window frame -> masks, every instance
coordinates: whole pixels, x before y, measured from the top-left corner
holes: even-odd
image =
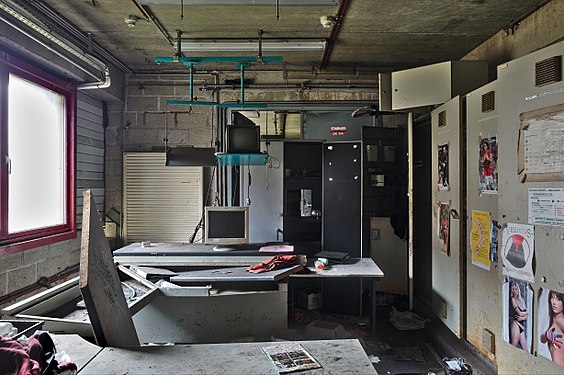
[[[25,250],[71,239],[76,237],[76,201],[75,178],[76,120],[76,108],[77,98],[76,85],[74,81],[61,79],[39,67],[33,65],[0,49],[0,255],[20,252]],[[65,188],[67,193],[65,198],[66,210],[65,215],[66,223],[58,225],[16,233],[8,234],[8,166],[6,162],[8,150],[8,83],[10,73],[62,95],[65,99],[65,123],[66,139],[65,148],[66,158],[65,162],[66,174]]]

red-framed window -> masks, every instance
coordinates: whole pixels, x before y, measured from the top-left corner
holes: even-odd
[[[75,140],[76,86],[74,82],[59,79],[40,68],[0,50],[0,255],[16,252],[69,239],[76,237],[75,210]]]

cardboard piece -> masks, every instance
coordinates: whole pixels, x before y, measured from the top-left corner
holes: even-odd
[[[344,338],[348,337],[348,333],[345,329],[340,323],[326,321],[316,320],[307,325],[306,330],[306,334],[308,339],[337,339]]]
[[[307,310],[316,310],[322,308],[322,295],[319,291],[304,289],[298,291],[297,296],[297,304],[301,307]]]

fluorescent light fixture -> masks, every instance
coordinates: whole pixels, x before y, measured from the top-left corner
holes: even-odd
[[[255,40],[192,40],[183,39],[181,42],[181,52],[259,52],[259,42]],[[324,51],[327,41],[322,39],[316,40],[266,40],[262,39],[262,52],[309,52]]]
[[[183,0],[183,5],[186,6],[274,6],[275,2],[272,0]],[[279,6],[332,6],[339,5],[340,0],[309,0],[305,1],[301,0],[279,0]],[[177,6],[181,4],[179,0],[139,0],[139,3],[143,5],[172,5]]]

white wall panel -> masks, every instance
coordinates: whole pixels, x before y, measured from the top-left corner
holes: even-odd
[[[104,116],[103,103],[99,100],[79,91],[77,103],[77,115],[76,174],[76,185],[77,193],[76,200],[77,226],[80,228],[82,221],[82,195],[84,190],[91,189],[98,209],[102,218],[105,211],[105,188],[104,165]]]

